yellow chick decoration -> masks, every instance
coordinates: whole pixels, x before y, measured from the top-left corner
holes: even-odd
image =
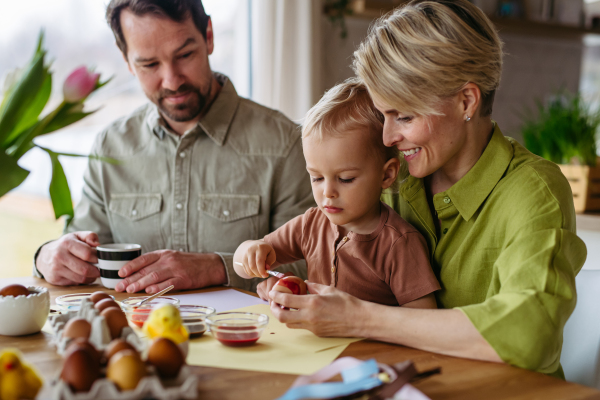
[[[176,344],[180,344],[188,340],[189,336],[188,330],[183,324],[178,308],[170,304],[166,304],[155,309],[151,312],[148,318],[143,325],[143,329],[149,339],[153,339],[159,337],[167,338],[171,340]]]
[[[22,361],[21,353],[16,349],[4,349],[0,354],[0,400],[34,399],[43,384],[42,380],[34,370],[28,365]]]

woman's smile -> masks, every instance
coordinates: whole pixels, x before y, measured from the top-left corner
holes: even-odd
[[[399,151],[403,154],[405,161],[409,161],[417,157],[417,156],[421,150],[421,147],[415,147],[417,148],[407,149],[399,149]]]

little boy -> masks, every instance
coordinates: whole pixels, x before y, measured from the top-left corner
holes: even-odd
[[[380,201],[381,192],[394,184],[400,168],[397,149],[385,147],[382,140],[383,118],[374,107],[365,86],[351,78],[328,91],[318,103],[307,114],[302,132],[304,154],[312,183],[313,194],[318,206],[295,218],[260,240],[243,242],[234,254],[236,272],[243,278],[268,277],[265,270],[302,259],[306,259],[309,281],[333,286],[363,300],[386,305],[396,305],[423,308],[436,308],[434,293],[440,286],[430,266],[426,242],[420,233],[389,207]]]

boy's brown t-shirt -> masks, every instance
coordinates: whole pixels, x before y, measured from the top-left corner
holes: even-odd
[[[381,203],[381,215],[378,227],[370,234],[364,235],[351,232],[342,238],[337,226],[329,221],[325,215],[317,208],[312,208],[302,215],[298,216],[264,238],[275,250],[277,263],[288,264],[304,258],[308,264],[308,281],[333,286],[363,300],[391,306],[404,305],[441,288],[431,268],[425,238],[386,204]]]

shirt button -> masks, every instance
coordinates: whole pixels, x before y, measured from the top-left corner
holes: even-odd
[[[182,252],[185,250],[183,248],[178,248],[180,249],[177,251]]]
[[[180,158],[185,158],[185,152],[180,152],[179,155]]]
[[[182,210],[183,206],[181,203],[177,203],[176,206],[176,208],[180,210],[181,208]]]
[[[224,210],[223,213],[224,216],[228,216],[230,215],[230,211],[228,210]]]
[[[335,250],[332,251],[332,256],[335,257]]]
[[[448,197],[446,197],[443,199],[444,203],[449,204],[451,201],[452,200]]]
[[[332,273],[335,273],[336,268],[334,267],[332,267],[331,270]]]
[[[131,214],[134,216],[138,215],[137,214],[137,209],[136,211],[135,209],[131,211]]]
[[[448,230],[448,228],[446,228],[443,230],[443,234],[446,234]]]
[[[349,240],[348,237],[344,237],[342,240],[344,241],[342,242],[345,242]]]

